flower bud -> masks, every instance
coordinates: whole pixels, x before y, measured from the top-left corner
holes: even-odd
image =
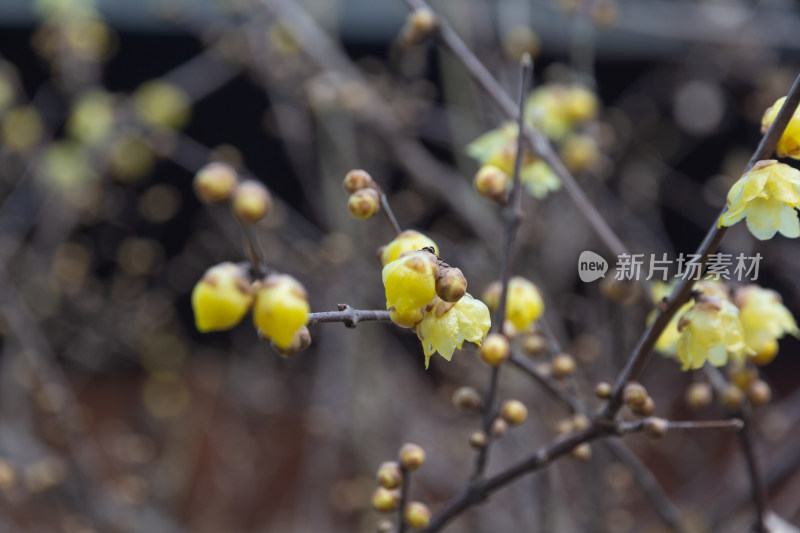
[[[230,166],[224,163],[210,163],[201,168],[194,177],[193,186],[195,193],[200,200],[208,204],[218,204],[227,200],[231,195],[237,183],[237,178],[236,171]]]
[[[360,169],[355,169],[350,171],[349,171],[344,179],[343,184],[344,188],[348,193],[353,194],[360,190],[368,188],[372,188],[375,184],[369,173]]]
[[[713,394],[710,386],[707,383],[697,382],[691,384],[687,389],[685,396],[685,400],[688,406],[693,409],[700,409],[708,406],[711,402],[713,398]]]
[[[766,405],[771,400],[772,394],[770,386],[764,380],[754,380],[749,386],[747,390],[747,395],[752,405],[756,407]]]
[[[509,356],[509,344],[507,340],[503,335],[496,333],[490,333],[484,340],[481,345],[479,351],[480,357],[482,361],[491,367],[496,367],[505,362]]]
[[[740,409],[744,403],[745,395],[743,391],[736,386],[731,384],[726,387],[722,393],[719,400],[724,407],[732,411]]]
[[[475,175],[473,183],[476,190],[480,195],[487,199],[500,203],[505,203],[508,192],[509,176],[496,166],[490,165],[483,165]]]
[[[230,329],[240,322],[252,305],[253,298],[250,292],[250,281],[243,269],[233,263],[227,262],[214,266],[208,270],[201,281],[196,284],[192,292],[192,304],[197,329],[202,333]]]
[[[743,390],[747,390],[751,383],[758,379],[758,371],[754,368],[744,365],[732,365],[729,369],[728,374],[731,382],[741,389]]]
[[[405,312],[425,306],[433,300],[435,293],[435,283],[438,267],[433,255],[425,251],[404,252],[398,259],[387,264],[382,271],[382,277],[385,288],[385,293],[388,307],[395,307],[397,311]]]
[[[422,43],[433,30],[437,23],[435,14],[430,10],[426,8],[417,8],[408,15],[405,25],[401,33],[400,42],[406,46],[412,46]]]
[[[592,453],[591,446],[587,443],[581,443],[573,449],[570,453],[571,457],[577,460],[583,461],[587,461],[591,459]]]
[[[491,283],[485,290],[482,295],[482,301],[488,306],[490,310],[495,311],[499,305],[499,302],[502,289],[502,286],[500,282],[496,281]]]
[[[648,436],[655,438],[661,438],[667,433],[668,429],[668,423],[665,419],[652,417],[654,418],[649,418],[644,421],[644,429]]]
[[[311,343],[311,338],[309,330],[306,326],[303,326],[296,331],[290,344],[286,347],[279,347],[274,341],[268,337],[259,329],[258,331],[259,337],[263,340],[267,339],[270,340],[272,349],[279,355],[282,357],[287,358],[299,351],[305,350]]]
[[[484,448],[487,444],[488,440],[487,435],[482,431],[476,431],[470,436],[469,441],[471,447],[477,450]]]
[[[467,284],[467,280],[460,269],[452,267],[439,268],[439,274],[436,281],[435,289],[438,296],[445,302],[457,302],[466,294]]]
[[[563,378],[573,374],[576,368],[576,364],[574,358],[568,354],[562,353],[553,358],[552,365],[553,375],[557,378]]]
[[[295,334],[306,324],[310,310],[306,292],[302,285],[292,277],[285,275],[271,275],[262,282],[256,293],[253,311],[253,319],[256,326],[280,348],[285,349],[290,347],[295,338]]]
[[[635,404],[630,406],[631,411],[635,414],[639,416],[647,417],[652,416],[655,410],[655,405],[653,399],[648,395],[640,406]]]
[[[377,472],[377,481],[380,487],[388,489],[394,489],[398,487],[402,484],[403,480],[402,472],[400,466],[397,462],[392,461],[388,462],[385,462],[381,464]]]
[[[502,405],[500,409],[500,415],[502,419],[506,421],[509,425],[514,426],[522,424],[526,419],[528,415],[528,411],[525,405],[521,402],[517,400],[506,400]]]
[[[479,410],[481,401],[480,396],[476,390],[471,387],[465,386],[457,389],[452,396],[453,405],[458,409],[465,412]]]
[[[233,192],[233,196],[231,208],[236,218],[245,223],[256,223],[265,217],[269,211],[272,205],[272,201],[271,196],[264,185],[257,181],[253,180],[247,180],[237,185]]]
[[[507,432],[508,428],[508,423],[501,418],[497,418],[492,421],[490,431],[492,436],[496,438],[500,438]]]
[[[416,230],[405,230],[389,243],[385,246],[379,249],[378,256],[382,266],[386,266],[389,263],[399,258],[400,255],[406,252],[421,250],[426,247],[433,248],[434,254],[438,255],[438,248],[434,241]]]
[[[623,400],[626,405],[631,408],[643,406],[646,402],[648,395],[646,390],[639,382],[629,382],[625,387],[623,393]]]
[[[507,290],[506,313],[507,319],[512,322],[515,328],[519,331],[524,331],[544,313],[544,302],[538,289],[532,282],[524,278],[517,276],[513,276],[509,281]]]
[[[574,135],[567,138],[561,150],[561,157],[568,169],[574,173],[580,172],[588,169],[597,161],[599,153],[595,140],[589,136],[583,135]]]
[[[537,333],[530,333],[525,335],[522,341],[522,347],[526,353],[532,356],[537,356],[543,354],[547,349],[547,341],[543,336]]]
[[[572,431],[579,431],[588,428],[591,422],[589,418],[586,415],[578,413],[580,414],[575,414],[572,418]]]
[[[598,398],[603,399],[607,399],[611,397],[612,391],[612,387],[609,383],[605,382],[601,382],[596,385],[595,394]]]
[[[431,514],[430,510],[425,504],[415,501],[411,501],[406,507],[404,511],[404,521],[410,528],[418,530],[423,530],[427,528],[430,522]]]
[[[425,308],[424,307],[402,311],[398,311],[394,306],[389,309],[390,313],[390,320],[397,326],[405,328],[413,328],[423,320]]]
[[[387,520],[383,520],[378,523],[377,529],[377,533],[391,533],[394,529],[394,525],[391,521]]]
[[[399,507],[400,499],[399,491],[387,489],[383,487],[379,487],[373,494],[372,499],[372,506],[377,512],[387,513],[395,511]]]
[[[351,215],[357,219],[364,219],[369,218],[375,214],[380,210],[380,195],[376,190],[367,188],[357,191],[351,195],[348,201],[348,209]]]
[[[419,468],[423,463],[425,459],[425,451],[419,446],[412,443],[405,443],[400,450],[399,455],[400,462],[404,468],[410,471],[413,471]]]

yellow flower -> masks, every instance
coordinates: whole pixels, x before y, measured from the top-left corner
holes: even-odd
[[[266,278],[256,292],[255,302],[253,310],[253,319],[256,326],[280,348],[285,349],[291,345],[297,331],[307,323],[310,310],[305,289],[297,280],[288,275],[272,275]]]
[[[529,98],[526,113],[526,121],[531,124],[549,138],[556,141],[560,141],[578,125],[594,118],[599,107],[597,97],[588,89],[579,85],[566,86],[558,84],[546,84],[533,91]]]
[[[677,355],[682,364],[682,370],[699,369],[707,360],[714,366],[724,366],[730,358],[739,363],[743,362],[745,355],[751,352],[745,342],[743,328],[738,315],[738,309],[730,302],[714,296],[704,296],[681,317],[678,324],[679,336],[677,346]]]
[[[731,187],[727,197],[728,211],[720,218],[719,226],[731,226],[746,217],[747,227],[754,236],[761,240],[771,239],[777,232],[792,238],[800,236],[800,224],[795,208],[800,205],[800,171],[774,160],[760,161]]]
[[[454,304],[445,302],[437,297],[427,308],[423,319],[417,326],[417,334],[422,344],[426,359],[425,363],[427,369],[430,357],[436,352],[449,361],[452,357],[454,351],[461,348],[465,340],[480,345],[491,325],[490,311],[484,303],[467,294]]]
[[[398,312],[403,313],[425,306],[434,298],[436,277],[438,267],[435,257],[427,251],[413,251],[403,253],[398,259],[389,263],[383,268],[382,275],[387,303],[387,309],[394,307]]]
[[[506,319],[511,322],[517,331],[524,331],[535,321],[542,316],[544,309],[544,302],[537,287],[527,279],[518,276],[514,276],[509,280],[506,305]],[[487,293],[484,297],[488,296],[493,300],[491,291],[487,288]],[[493,308],[498,304],[495,302]],[[496,296],[499,298],[499,291]],[[494,292],[498,292],[496,288]],[[494,302],[486,302],[491,304]]]
[[[756,364],[763,365],[772,361],[777,353],[778,347],[777,340],[788,333],[798,337],[800,332],[791,313],[783,304],[779,295],[774,291],[762,288],[756,285],[748,285],[736,291],[736,302],[740,310],[740,319],[744,329],[745,341],[755,353],[751,358]]]
[[[429,247],[434,249],[434,253],[438,255],[438,248],[434,241],[416,230],[406,230],[401,233],[394,239],[385,246],[379,249],[379,256],[382,266],[386,266],[389,263],[396,260],[403,253],[418,250]]]
[[[796,159],[800,159],[800,106],[794,110],[792,117],[777,144],[776,151],[778,157],[790,157]],[[774,121],[785,101],[787,97],[782,97],[775,102],[771,107],[766,110],[762,118],[762,134],[765,134]]]
[[[561,186],[561,182],[557,175],[553,172],[549,165],[540,159],[530,164],[526,165],[521,169],[520,178],[523,184],[531,195],[539,199],[543,199],[551,192],[559,190]]]
[[[250,284],[243,270],[238,266],[230,262],[226,262],[210,268],[205,274],[201,281],[196,284],[192,292],[192,304],[197,329],[202,333],[230,329],[239,323],[250,308],[253,298],[250,292]]]

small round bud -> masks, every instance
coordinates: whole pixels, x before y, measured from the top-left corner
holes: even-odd
[[[632,305],[637,302],[641,293],[640,286],[632,281],[617,279],[615,273],[610,273],[600,282],[600,291],[603,296],[612,301],[624,307]]]
[[[764,380],[754,380],[747,389],[747,395],[752,405],[757,407],[762,406],[770,402],[772,395],[770,386]]]
[[[631,405],[630,407],[632,412],[637,415],[641,416],[646,417],[653,415],[655,408],[655,404],[653,400],[650,396],[647,396],[644,401],[641,405]]]
[[[229,165],[222,163],[210,163],[201,168],[194,177],[193,186],[196,195],[202,202],[210,204],[218,204],[227,200],[231,195],[237,183],[237,178],[236,171]]]
[[[389,461],[381,464],[376,475],[379,486],[388,489],[394,489],[400,486],[403,482],[403,478],[400,466],[397,462]]]
[[[277,354],[285,358],[287,358],[299,351],[306,349],[311,343],[311,338],[310,333],[306,326],[301,326],[294,334],[294,336],[290,344],[286,347],[280,347],[259,329],[258,330],[258,335],[260,340],[265,341],[270,340],[272,348]]]
[[[720,397],[720,403],[729,410],[738,410],[742,405],[745,399],[745,395],[743,391],[736,386],[731,384],[725,388]]]
[[[758,371],[752,367],[744,365],[732,366],[729,370],[728,374],[731,382],[742,390],[747,390],[751,383],[758,379]]]
[[[476,190],[480,195],[487,199],[500,203],[504,203],[506,199],[508,191],[509,177],[507,174],[497,167],[492,165],[483,165],[475,175],[473,183]]]
[[[496,418],[492,423],[490,430],[493,437],[498,438],[504,436],[508,429],[508,423],[501,418]]]
[[[509,425],[514,426],[521,424],[525,421],[528,415],[528,411],[525,405],[521,402],[517,400],[506,400],[501,406],[500,415]]]
[[[271,196],[264,185],[254,180],[247,180],[237,185],[233,192],[233,197],[231,209],[236,217],[241,221],[247,223],[256,223],[265,217],[271,208],[272,202]]]
[[[377,533],[391,533],[394,529],[394,525],[391,521],[387,520],[383,520],[378,523],[377,529]]]
[[[502,333],[507,339],[512,340],[518,336],[519,332],[512,322],[509,320],[505,320],[502,329]]]
[[[447,268],[440,268],[435,287],[436,293],[444,302],[457,302],[466,294],[467,286],[467,281],[461,270],[453,267]]]
[[[570,453],[571,457],[578,460],[583,461],[587,461],[591,458],[592,454],[591,446],[587,443],[582,443],[575,447]]]
[[[491,367],[497,367],[506,361],[509,356],[509,344],[506,338],[502,335],[498,333],[490,333],[481,344],[479,351],[480,357],[482,361]]]
[[[522,347],[526,353],[532,356],[537,356],[545,353],[547,346],[547,341],[543,336],[537,333],[530,334],[526,334],[522,341]]]
[[[351,195],[348,201],[348,210],[353,217],[359,219],[365,219],[370,217],[377,213],[380,209],[380,200],[379,193],[373,189],[366,188],[358,191]]]
[[[641,407],[645,404],[648,397],[646,389],[638,382],[629,382],[625,387],[623,393],[623,400],[626,405],[632,409]]]
[[[665,419],[659,418],[649,418],[644,421],[644,429],[648,436],[655,438],[661,438],[667,433],[668,429],[668,423]]]
[[[575,414],[572,418],[572,430],[579,431],[588,428],[591,422],[587,416],[583,414]]]
[[[501,283],[496,281],[491,283],[485,290],[482,295],[482,300],[492,311],[496,310],[499,305],[499,301],[502,290],[502,286]]]
[[[481,400],[477,391],[471,387],[465,386],[457,389],[452,396],[453,405],[458,409],[465,412],[474,411],[479,409]]]
[[[700,409],[708,406],[711,402],[713,398],[712,388],[707,383],[697,382],[691,384],[688,388],[685,395],[685,400],[688,406],[692,409]]]
[[[348,193],[353,194],[360,190],[374,187],[374,182],[370,175],[366,171],[359,169],[355,169],[348,172],[343,182],[343,187]]]
[[[568,354],[560,354],[553,358],[552,365],[553,375],[557,378],[563,378],[573,374],[576,369],[576,364],[574,358]]]
[[[408,47],[422,43],[433,30],[437,23],[435,14],[430,10],[426,8],[417,8],[408,15],[406,23],[402,31],[400,38],[401,43]]]
[[[609,383],[605,382],[601,382],[596,385],[595,394],[598,398],[603,399],[607,399],[611,397],[612,391],[612,387]]]
[[[418,530],[423,530],[427,528],[430,522],[431,514],[430,510],[425,504],[415,501],[411,501],[406,507],[404,511],[404,521],[410,528]]]
[[[488,440],[487,435],[482,431],[477,431],[472,433],[469,439],[470,446],[476,449],[480,449],[484,448],[487,444]]]
[[[565,435],[573,431],[573,418],[565,418],[567,419],[562,419],[557,422],[556,429],[556,433],[559,435]]]
[[[406,443],[401,448],[399,454],[400,462],[404,468],[410,471],[413,471],[419,468],[423,463],[425,459],[425,451],[419,446],[412,443]]]
[[[371,503],[374,509],[379,512],[386,513],[393,512],[399,507],[400,497],[399,491],[387,489],[380,486],[373,494]]]

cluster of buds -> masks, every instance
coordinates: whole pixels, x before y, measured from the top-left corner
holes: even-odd
[[[764,380],[760,379],[758,371],[754,366],[744,364],[730,367],[728,374],[730,382],[721,396],[720,401],[724,407],[733,410],[739,409],[746,398],[752,405],[757,407],[769,403],[772,397],[771,387]]]
[[[361,219],[369,218],[380,211],[380,191],[376,183],[366,171],[357,169],[348,172],[343,182],[343,187],[350,195],[348,202],[348,208],[349,212],[354,218]]]
[[[425,451],[419,446],[412,443],[407,443],[400,448],[397,461],[387,461],[380,465],[376,475],[378,486],[372,497],[372,505],[375,510],[382,513],[390,513],[398,510],[401,502],[400,490],[408,475],[422,466],[425,459]],[[408,527],[418,530],[422,530],[428,527],[431,515],[430,511],[424,503],[412,501],[406,504],[403,510],[403,520]]]
[[[623,402],[636,416],[649,417],[653,415],[655,408],[654,402],[647,392],[644,386],[637,382],[629,382],[625,387],[623,391]]]
[[[382,276],[387,304],[391,320],[400,327],[414,329],[423,345],[427,367],[431,356],[437,352],[449,361],[456,348],[460,349],[464,341],[480,344],[490,327],[489,309],[481,302],[471,297],[467,292],[467,281],[460,269],[452,267],[438,256],[435,244],[428,238],[418,232],[406,231],[378,251],[378,255],[383,265]]]
[[[230,201],[231,209],[235,217],[242,223],[253,224],[263,219],[270,211],[272,204],[271,195],[263,184],[254,180],[240,181],[236,170],[226,163],[214,162],[206,165],[198,171],[194,178],[193,185],[197,197],[206,204],[217,205]]]

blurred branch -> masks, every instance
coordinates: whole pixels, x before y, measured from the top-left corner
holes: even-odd
[[[346,304],[337,304],[339,311],[321,312],[311,313],[309,316],[309,324],[336,322],[342,322],[347,328],[355,328],[359,322],[366,321],[390,321],[390,314],[388,310],[360,310],[354,309]]]

